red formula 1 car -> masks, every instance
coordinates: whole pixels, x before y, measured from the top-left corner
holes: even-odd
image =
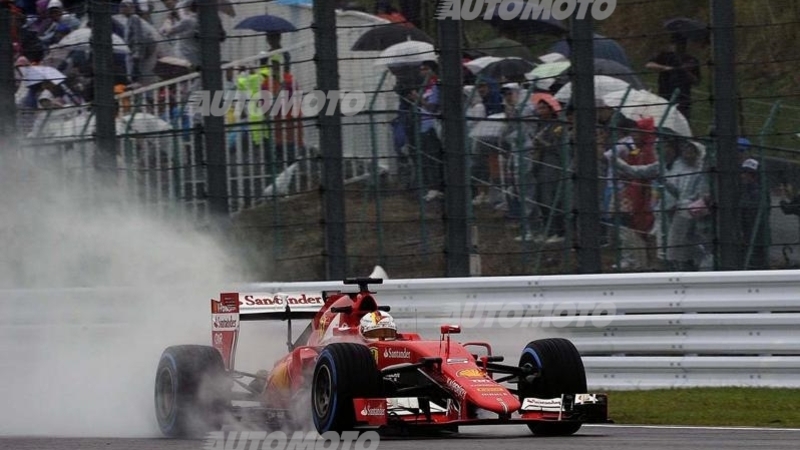
[[[311,421],[318,432],[380,429],[390,431],[438,430],[457,431],[459,426],[495,424],[525,424],[536,435],[571,435],[585,423],[607,423],[607,395],[588,393],[584,367],[577,349],[566,339],[546,339],[530,342],[523,348],[517,365],[504,365],[502,356],[493,355],[490,344],[481,342],[459,343],[450,338],[461,331],[457,325],[442,325],[440,339],[426,340],[416,334],[397,332],[387,307],[379,304],[367,285],[383,283],[381,279],[353,279],[344,283],[359,285],[358,293],[322,292],[320,296],[223,293],[218,301],[212,300],[212,346],[189,345],[169,347],[162,353],[155,381],[156,416],[162,432],[170,437],[183,437],[221,429],[227,420],[251,423],[262,429],[304,429]],[[240,321],[289,319],[289,353],[274,364],[272,371],[249,374],[233,369]],[[312,319],[300,337],[292,343],[291,319]]]

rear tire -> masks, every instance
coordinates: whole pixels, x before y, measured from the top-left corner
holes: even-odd
[[[540,375],[531,382],[520,380],[518,388],[520,401],[527,397],[547,399],[559,397],[563,394],[587,393],[587,386],[585,369],[579,352],[571,341],[559,338],[552,338],[529,342],[524,349],[519,362],[520,367],[529,364],[540,371]],[[534,435],[545,436],[565,436],[575,434],[581,427],[582,423],[568,422],[543,423],[529,424],[529,428]]]
[[[318,357],[312,380],[311,406],[314,425],[319,434],[331,431],[339,433],[352,430],[356,423],[355,412],[353,402],[353,398],[384,398],[382,376],[368,347],[354,343],[335,343],[327,346],[322,350]]]
[[[155,413],[161,431],[166,437],[181,438],[201,437],[209,432],[221,430],[225,411],[229,409],[231,384],[227,376],[222,358],[218,350],[212,347],[196,345],[172,346],[164,350],[158,365],[155,383]]]

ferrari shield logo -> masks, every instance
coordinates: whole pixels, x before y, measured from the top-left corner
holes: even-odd
[[[377,365],[379,362],[379,351],[378,349],[374,347],[370,347],[370,351]]]
[[[470,368],[472,369],[465,369],[458,372],[457,374],[459,377],[472,378],[484,378],[485,374],[481,371],[480,370],[475,368]]]

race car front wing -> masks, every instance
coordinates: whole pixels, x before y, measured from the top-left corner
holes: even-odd
[[[372,428],[395,425],[434,426],[448,425],[452,426],[498,424],[526,424],[538,422],[551,422],[555,421],[589,423],[610,423],[607,411],[608,402],[606,394],[565,394],[560,397],[550,399],[524,398],[520,409],[515,413],[503,416],[487,411],[477,410],[467,418],[451,403],[446,408],[421,398],[353,399],[356,419],[363,427]]]

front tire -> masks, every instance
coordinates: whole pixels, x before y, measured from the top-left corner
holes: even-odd
[[[319,434],[331,431],[339,433],[352,430],[356,423],[353,398],[383,398],[382,378],[372,355],[366,346],[354,343],[335,343],[325,347],[318,357],[312,380],[311,406],[314,425]]]
[[[585,369],[579,352],[571,341],[559,338],[553,338],[529,342],[522,352],[519,363],[520,368],[529,364],[539,371],[540,375],[531,382],[521,379],[518,386],[520,402],[527,397],[547,399],[559,397],[564,394],[587,393],[587,386]],[[582,424],[578,422],[544,422],[527,425],[534,435],[545,436],[565,436],[574,434],[580,429]]]
[[[181,438],[200,437],[211,431],[221,430],[224,413],[230,405],[230,382],[226,375],[223,361],[219,351],[212,347],[196,345],[172,346],[164,350],[158,365],[155,383],[155,412],[160,430],[166,437]]]

